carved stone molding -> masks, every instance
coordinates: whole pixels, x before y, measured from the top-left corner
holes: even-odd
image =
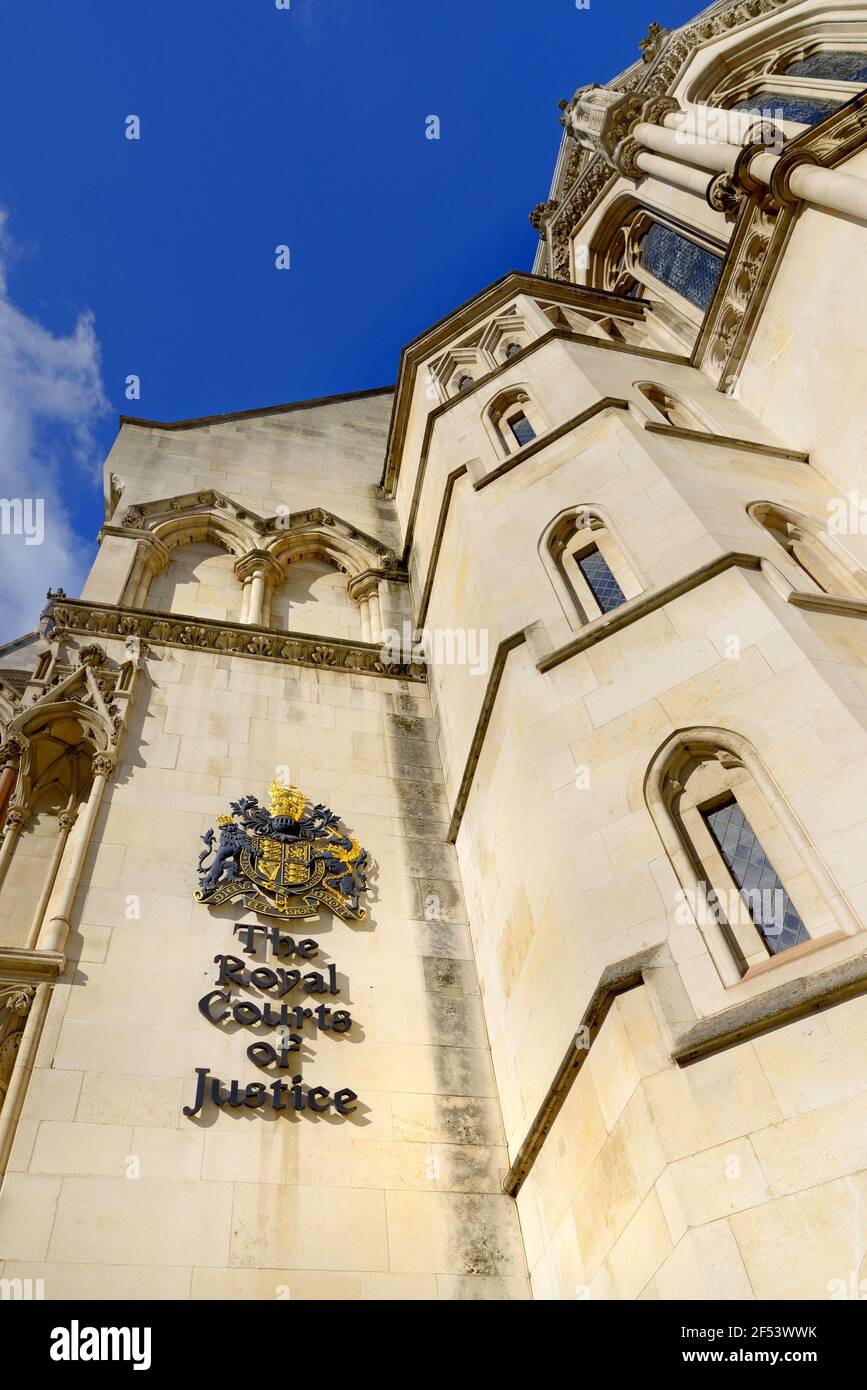
[[[4,1099],[15,1064],[21,1039],[36,992],[34,984],[10,983],[0,980],[0,1107]]]
[[[57,610],[70,631],[124,639],[133,636],[144,639],[152,646],[169,646],[323,668],[420,681],[426,680],[425,666],[416,662],[401,662],[383,658],[380,645],[294,633],[287,633],[239,624],[200,619],[190,616],[142,611],[67,599]]]
[[[789,0],[735,0],[732,4],[703,15],[674,33],[667,34],[663,31],[656,35],[644,64],[620,82],[617,91],[620,97],[629,92],[639,92],[646,98],[668,96],[684,65],[700,46],[736,28],[777,10]],[[548,272],[554,279],[569,280],[569,247],[575,229],[597,199],[612,186],[617,176],[603,157],[597,153],[581,171],[573,184],[567,185],[565,194],[557,210],[547,218],[545,230],[548,244]]]
[[[736,217],[745,198],[745,192],[730,174],[722,173],[712,179],[708,187],[706,198],[710,207],[724,215],[727,220],[732,220]]]

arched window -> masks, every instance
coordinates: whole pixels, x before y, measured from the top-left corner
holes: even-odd
[[[769,120],[786,120],[806,125],[818,124],[843,104],[833,97],[811,96],[794,92],[760,89],[750,96],[731,103],[728,108],[735,111],[749,112]]]
[[[677,397],[669,391],[655,383],[635,383],[637,389],[670,426],[698,431],[708,431],[708,426]]]
[[[767,49],[733,72],[711,93],[693,93],[692,98],[735,111],[755,113],[771,120],[790,121],[809,126],[817,124],[852,98],[867,84],[867,50],[823,48],[829,41],[814,30],[814,37],[790,38],[783,46]]]
[[[614,533],[606,514],[596,507],[579,507],[566,508],[547,528],[540,541],[540,553],[571,627],[575,629],[616,608],[642,591],[642,584],[618,537]]]
[[[819,521],[770,502],[760,502],[749,505],[748,513],[767,532],[811,583],[823,592],[864,599],[867,594],[867,573],[859,567]]]
[[[512,453],[523,447],[545,431],[547,427],[540,410],[524,386],[515,386],[499,392],[489,404],[484,413],[485,424],[500,454]]]
[[[510,359],[520,353],[521,349],[521,345],[516,342],[509,342],[503,350],[503,356],[505,360]]]
[[[722,265],[722,251],[693,231],[688,232],[649,210],[634,207],[615,224],[613,232],[602,233],[601,244],[594,248],[594,280],[601,287],[622,295],[644,298],[673,312],[674,322],[693,336],[713,295]]]
[[[682,888],[678,921],[694,921],[705,940],[724,984],[733,986],[749,970],[812,940],[858,929],[858,923],[781,792],[745,738],[725,730],[691,729],[672,736],[654,758],[644,786],[647,803]]]
[[[637,245],[638,263],[646,273],[678,293],[698,307],[706,309],[712,297],[722,262],[720,257],[682,234],[659,222],[653,221],[640,238]]]
[[[851,82],[861,85],[867,84],[867,52],[858,52],[843,50],[818,51],[807,58],[787,63],[783,70],[787,76],[800,76],[812,78]]]
[[[456,388],[459,393],[463,393],[470,389],[474,384],[473,378],[467,374],[463,374],[457,379]]]

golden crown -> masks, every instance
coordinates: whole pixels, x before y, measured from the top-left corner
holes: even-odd
[[[306,795],[299,789],[291,785],[286,785],[274,780],[269,787],[270,807],[271,816],[288,816],[295,820],[300,819],[306,804]]]
[[[217,819],[217,825],[221,827],[234,824],[234,817],[231,815],[220,815]]]

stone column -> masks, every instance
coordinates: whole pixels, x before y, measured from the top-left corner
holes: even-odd
[[[7,812],[4,837],[0,853],[0,888],[4,881],[15,852],[20,834],[30,817],[30,810],[23,806],[14,806]]]
[[[626,177],[637,178],[641,173],[651,174],[683,188],[708,195],[709,185],[705,171],[732,176],[744,191],[755,192],[757,183],[767,188],[778,206],[805,201],[820,209],[867,221],[867,179],[823,167],[817,156],[807,151],[770,152],[766,147],[775,128],[754,119],[744,127],[744,139],[751,143],[753,136],[761,133],[762,141],[739,147],[729,141],[684,137],[684,127],[671,128],[673,117],[682,113],[664,113],[662,125],[644,119],[631,124],[628,135],[618,143],[613,163]]]
[[[150,586],[154,578],[168,566],[171,556],[170,550],[154,536],[148,534],[140,540],[139,545],[125,592],[125,604],[134,608],[144,608]]]
[[[66,845],[66,852],[60,864],[57,882],[48,907],[48,914],[37,939],[37,949],[63,953],[69,933],[73,908],[85,860],[90,844],[94,826],[108,779],[114,769],[114,761],[110,756],[98,754],[93,757],[93,779],[87,801],[80,811],[73,836]]]
[[[379,586],[382,572],[378,570],[368,569],[353,577],[349,582],[348,589],[350,596],[358,603],[361,615],[362,633],[363,640],[375,643],[382,643],[382,615],[379,598]]]
[[[63,855],[70,832],[76,820],[76,814],[65,810],[57,816],[58,828],[51,859],[46,877],[34,915],[26,944],[28,949],[35,948],[47,906],[52,894]]]
[[[241,612],[241,622],[254,626],[262,626],[270,616],[270,591],[281,582],[285,576],[282,566],[269,552],[255,549],[238,559],[234,567],[234,572],[243,585]]]
[[[21,739],[13,735],[5,741],[0,750],[0,828],[2,828],[5,815],[15,789],[17,782],[21,756],[25,750],[25,744]]]
[[[12,1067],[0,1071],[0,1177],[5,1173],[13,1141],[51,998],[51,986],[46,981],[37,985],[17,984],[0,987],[0,1007],[7,1013],[0,1023],[0,1038],[4,1051],[11,1056]]]

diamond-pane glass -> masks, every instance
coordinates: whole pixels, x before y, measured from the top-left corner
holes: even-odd
[[[653,223],[641,240],[639,253],[641,265],[646,271],[700,308],[706,308],[710,302],[722,264],[721,258],[659,223]]]
[[[738,802],[734,798],[705,815],[705,821],[764,941],[770,954],[776,954],[809,939],[809,934]]]
[[[512,432],[519,445],[522,446],[528,443],[536,437],[535,429],[523,413],[514,417],[509,421],[509,425]]]
[[[820,122],[844,103],[834,98],[826,98],[770,91],[759,91],[749,98],[734,104],[731,109],[738,111],[751,112],[769,119],[783,119],[810,125]]]
[[[816,53],[805,59],[794,62],[784,70],[788,76],[801,76],[822,79],[867,83],[867,52],[837,51]]]
[[[577,557],[578,565],[602,613],[606,613],[616,608],[625,602],[625,597],[602,554],[594,547]]]

